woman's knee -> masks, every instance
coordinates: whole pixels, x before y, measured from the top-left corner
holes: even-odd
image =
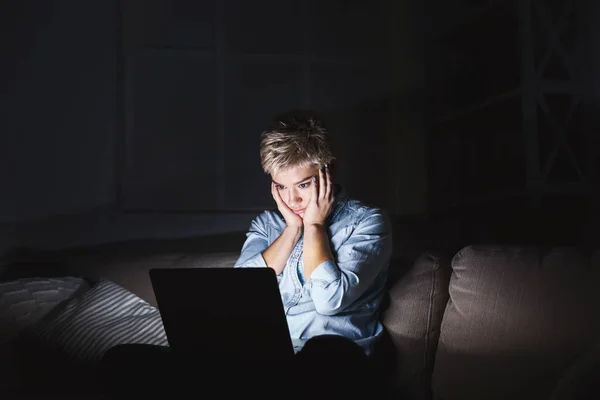
[[[306,342],[299,354],[325,354],[329,355],[333,354],[345,358],[350,358],[362,361],[366,361],[368,357],[362,348],[352,340],[340,335],[332,335],[328,334],[313,337]]]
[[[351,376],[354,375],[361,375],[369,370],[370,366],[370,360],[362,348],[352,340],[341,336],[331,335],[321,335],[312,338],[306,342],[304,346],[296,355],[297,364],[304,365],[308,365],[312,368],[322,369],[327,372]]]

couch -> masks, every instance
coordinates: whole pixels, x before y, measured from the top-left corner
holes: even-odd
[[[425,250],[402,256],[395,255],[390,266],[388,295],[382,305],[381,316],[386,333],[376,349],[375,356],[381,359],[393,398],[406,399],[466,400],[475,399],[549,399],[560,381],[600,340],[600,250],[582,246],[519,246],[507,244],[469,244],[456,251]],[[81,276],[90,281],[107,278],[129,290],[152,305],[156,305],[147,270],[156,267],[200,267],[208,265],[226,268],[234,265],[245,236],[241,233],[208,238],[120,243],[54,251],[20,251],[6,257],[0,278],[4,282],[27,276]],[[97,385],[87,384],[86,392],[97,395]]]

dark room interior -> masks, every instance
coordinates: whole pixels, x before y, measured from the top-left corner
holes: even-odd
[[[600,380],[600,161],[600,0],[259,0],[11,0],[0,4],[3,55],[0,64],[0,181],[0,348],[0,389],[14,397],[55,394],[68,398],[105,398],[96,369],[101,350],[78,349],[75,336],[103,350],[120,343],[167,343],[164,336],[113,335],[114,320],[73,322],[83,314],[84,296],[103,283],[115,283],[138,309],[116,309],[121,319],[135,312],[162,333],[156,299],[147,272],[152,268],[232,267],[239,256],[252,220],[263,211],[278,209],[269,190],[271,178],[262,170],[259,155],[260,134],[275,115],[293,109],[318,111],[329,128],[337,157],[333,178],[353,198],[383,210],[391,218],[392,246],[386,296],[380,310],[386,337],[377,351],[385,361],[384,379],[389,398],[435,400],[600,398],[600,390],[569,398],[561,391]]]

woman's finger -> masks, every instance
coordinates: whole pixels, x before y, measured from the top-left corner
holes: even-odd
[[[323,167],[319,169],[319,200],[324,199],[326,194],[327,188],[326,184],[327,185],[325,173],[325,168]]]
[[[319,189],[318,186],[320,183],[320,179],[316,179],[318,178],[315,176],[313,178],[312,191],[311,202],[312,202],[316,203],[318,198],[319,193]]]
[[[272,182],[271,189],[272,195],[277,204],[279,205],[281,201],[281,198],[278,190],[277,189],[275,184],[273,183]]]
[[[332,191],[333,193],[332,186],[333,186],[331,178],[331,174],[329,170],[328,165],[325,166],[325,171],[327,186],[326,195],[325,193],[325,198],[329,200],[332,198]]]

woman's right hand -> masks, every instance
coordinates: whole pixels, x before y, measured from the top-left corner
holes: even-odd
[[[301,217],[293,212],[281,198],[281,197],[275,183],[271,183],[271,187],[272,195],[277,205],[278,209],[284,218],[286,223],[288,227],[301,228],[303,227],[303,221]]]

